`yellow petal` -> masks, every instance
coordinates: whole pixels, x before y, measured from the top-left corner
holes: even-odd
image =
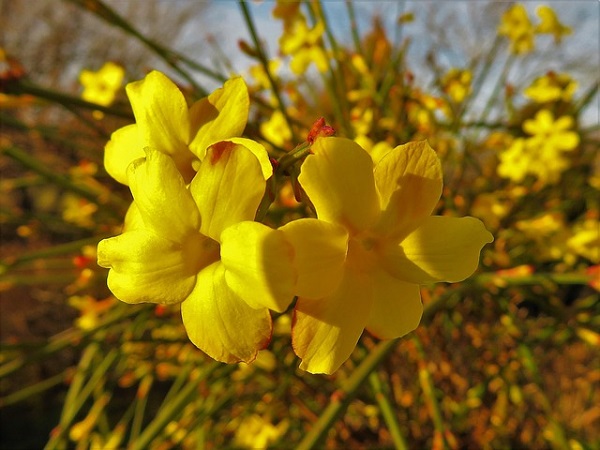
[[[419,324],[422,314],[423,308],[420,295],[420,289],[418,285],[401,281],[391,276],[379,268],[372,273],[374,290],[374,297],[368,323],[366,328],[373,335],[380,339],[391,339],[401,337],[414,330]]]
[[[159,237],[143,230],[136,230],[111,238],[103,240],[98,244],[98,263],[101,267],[110,268],[108,276],[108,286],[117,298],[128,303],[138,303],[147,302],[168,304],[182,302],[193,288],[197,270],[195,266],[190,264],[181,244]]]
[[[138,159],[129,166],[129,185],[137,207],[145,226],[150,228],[163,237],[176,241],[180,241],[190,233],[195,232],[200,228],[200,216],[193,199],[171,157],[161,152],[148,148],[146,148],[146,159]]]
[[[299,298],[296,305],[292,331],[292,342],[295,353],[302,359],[300,368],[312,373],[323,373],[330,374],[337,370],[348,358],[354,349],[367,323],[372,303],[372,284],[370,279],[362,274],[347,270],[336,292],[330,296],[320,299],[311,299]]]
[[[398,278],[410,283],[423,284],[440,281],[455,282],[461,281],[470,276],[478,267],[480,251],[485,244],[493,241],[493,237],[486,229],[481,220],[471,217],[456,218],[436,216],[431,216],[398,245],[389,245],[382,250],[382,264],[389,273]]]
[[[105,146],[104,161],[104,165],[106,170],[114,179],[123,184],[128,185],[127,173],[127,169],[130,163],[139,158],[144,157],[144,153],[139,136],[138,126],[133,124],[121,128],[112,133],[111,138]]]
[[[273,167],[270,160],[269,155],[265,147],[261,144],[257,142],[250,139],[244,138],[237,138],[233,138],[225,139],[225,141],[230,142],[234,144],[243,146],[248,150],[256,157],[259,162],[261,169],[262,175],[265,180],[269,179],[273,174]]]
[[[190,136],[188,108],[185,98],[176,85],[163,74],[157,71],[151,71],[143,80],[129,83],[126,89],[139,128],[142,141],[142,147],[151,146],[167,153],[174,153],[182,147],[186,147]]]
[[[238,296],[246,301],[253,308],[267,308],[280,312],[286,311],[294,296],[294,287],[296,276],[292,264],[293,250],[281,231],[274,230],[260,223],[247,221],[236,224],[224,230],[221,236],[221,260],[226,270],[225,276],[228,285]]]
[[[314,219],[297,219],[280,228],[288,242],[293,246],[294,264],[298,276],[294,293],[300,297],[316,299],[331,295],[338,287],[342,279],[348,244],[348,232],[341,226]]]
[[[227,81],[222,88],[216,90],[206,98],[200,100],[193,104],[189,111],[192,133],[190,147],[197,157],[203,160],[209,146],[217,142],[241,135],[246,127],[249,110],[249,96],[247,87],[242,77],[236,77]]]
[[[210,147],[205,158],[191,184],[190,189],[198,207],[202,221],[200,230],[202,234],[209,236],[216,241],[220,241],[221,232],[230,226],[239,222],[254,220],[258,206],[265,192],[266,184],[259,161],[249,149],[242,145],[224,141]]]
[[[225,268],[219,261],[202,270],[199,274],[194,289],[181,306],[181,311],[184,325],[190,339],[197,347],[216,360],[227,363],[233,363],[241,361],[250,362],[254,360],[259,350],[265,348],[270,341],[272,326],[270,314],[266,308],[256,309],[252,308],[232,291],[227,284],[225,278]]]
[[[441,194],[442,188],[442,170],[440,161],[436,154],[426,141],[407,143],[397,147],[381,159],[375,167],[374,173],[382,215],[376,227],[376,233],[398,239],[406,235],[417,227],[419,223],[431,214]]]
[[[342,225],[352,232],[356,232],[367,229],[376,221],[379,214],[378,205],[373,176],[373,165],[369,154],[357,144],[349,139],[332,137],[318,138],[312,148],[313,154],[308,156],[302,165],[299,180],[301,185],[315,207],[319,219]]]

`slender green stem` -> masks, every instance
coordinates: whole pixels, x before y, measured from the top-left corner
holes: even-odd
[[[24,355],[20,355],[0,366],[0,379],[13,373],[29,363],[49,356],[67,348],[85,345],[91,337],[98,332],[119,322],[124,321],[127,317],[135,315],[140,313],[140,308],[129,305],[119,308],[115,308],[114,312],[108,315],[95,328],[88,330],[83,330],[75,328],[71,328],[53,337],[40,349]]]
[[[367,378],[379,365],[396,347],[400,339],[395,339],[380,342],[367,356],[353,372],[343,385],[336,393],[331,402],[321,414],[316,422],[296,448],[298,450],[307,450],[317,448],[326,436],[329,430],[343,413],[350,402],[356,395],[358,390]],[[424,310],[421,322],[425,324],[429,323],[437,312],[444,308],[447,301],[455,295],[457,291],[453,290],[432,303]]]
[[[31,95],[51,102],[60,104],[66,107],[74,106],[94,111],[95,110],[111,115],[128,119],[134,120],[133,114],[129,111],[124,111],[111,107],[99,105],[95,103],[89,102],[79,97],[66,94],[45,88],[22,79],[8,84],[7,93],[14,95]]]
[[[384,420],[385,421],[395,446],[396,450],[408,450],[408,446],[403,434],[394,408],[389,399],[389,393],[385,391],[379,374],[374,371],[369,376],[369,381]]]
[[[503,275],[493,272],[490,273],[483,273],[475,275],[471,280],[471,282],[482,284],[495,283],[501,285],[537,285],[552,282],[563,285],[584,285],[589,283],[594,280],[593,274],[577,273],[538,273],[521,276]]]
[[[61,256],[75,253],[80,251],[83,246],[90,245],[97,245],[98,242],[103,239],[111,235],[99,235],[93,237],[57,245],[39,250],[26,253],[11,259],[6,259],[0,263],[0,276],[4,275],[9,270],[28,262],[40,259],[46,259],[52,257]]]
[[[349,120],[348,113],[350,110],[347,99],[347,89],[342,65],[338,63],[334,68],[329,60],[329,78],[322,74],[325,86],[329,93],[334,114],[345,135],[350,138],[354,137],[354,131]],[[310,10],[312,18],[315,23],[319,20],[324,24],[326,34],[335,60],[341,55],[339,47],[330,27],[321,4],[320,0],[316,0],[310,3],[311,6]]]
[[[278,108],[281,112],[288,127],[292,134],[292,140],[297,141],[292,123],[282,98],[278,84],[274,78],[269,68],[269,61],[259,37],[250,11],[245,0],[239,0],[239,4],[246,24],[255,48],[257,56],[263,68],[271,86],[271,90],[277,102]]]
[[[543,387],[543,381],[539,371],[538,366],[530,349],[525,343],[518,344],[517,353],[524,367],[529,373],[537,388],[537,401],[546,414],[551,432],[548,434],[544,434],[545,438],[553,444],[555,448],[563,449],[570,448],[566,433],[558,421],[554,418],[555,410],[548,398]]]
[[[0,398],[0,408],[21,402],[33,396],[38,395],[64,382],[67,376],[67,371],[63,371],[63,372],[47,378],[39,382],[21,389],[2,398]]]
[[[444,437],[447,427],[443,420],[442,416],[431,375],[427,367],[426,358],[421,341],[415,333],[411,337],[411,341],[416,347],[419,358],[419,367],[418,371],[419,379],[426,403],[427,404],[437,437],[446,449],[446,443]]]
[[[192,379],[188,379],[182,389],[173,398],[168,401],[163,402],[163,405],[152,422],[147,426],[135,442],[132,443],[130,450],[144,450],[150,447],[150,443],[158,436],[169,422],[181,414],[185,406],[197,398],[195,394],[201,381],[205,380],[221,366],[220,363],[209,363],[208,367],[198,378]]]
[[[98,192],[86,186],[74,182],[69,176],[57,173],[50,167],[21,149],[14,146],[8,146],[0,149],[1,154],[5,154],[30,169],[42,176],[51,182],[84,198],[96,204],[115,208],[117,210],[110,209],[111,213],[116,217],[122,217],[123,213],[129,205],[121,198],[113,194],[106,192]]]
[[[119,355],[119,352],[116,348],[107,353],[103,360],[98,364],[94,366],[94,371],[86,384],[81,389],[77,389],[77,393],[67,398],[73,398],[69,402],[65,402],[65,408],[55,434],[54,433],[44,449],[49,450],[62,447],[61,442],[63,438],[69,429],[77,414],[94,391],[101,382],[111,365],[115,362]]]
[[[184,56],[161,45],[145,36],[138,30],[132,26],[129,22],[100,0],[67,0],[95,14],[112,25],[135,37],[147,47],[155,53],[173,69],[189,82],[199,94],[206,97],[207,93],[202,87],[201,88],[189,73],[181,68],[178,62],[181,61],[208,76],[222,81],[223,77]]]
[[[353,0],[345,0],[346,7],[350,21],[351,27],[351,32],[356,52],[361,55],[363,54],[361,46],[360,37],[358,29],[358,25],[357,23]]]

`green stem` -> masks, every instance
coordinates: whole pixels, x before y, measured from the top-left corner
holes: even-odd
[[[399,450],[408,450],[408,445],[402,433],[398,419],[393,407],[388,397],[388,393],[384,391],[383,385],[379,375],[377,372],[372,372],[369,376],[369,381],[384,420],[386,423],[389,430],[396,449]]]
[[[343,385],[336,393],[331,402],[321,414],[310,430],[296,448],[298,450],[308,450],[318,448],[320,444],[336,421],[342,414],[351,401],[356,395],[358,390],[367,378],[379,365],[396,347],[400,339],[395,339],[380,342],[367,356],[353,372]],[[456,293],[455,289],[430,304],[424,311],[421,323],[425,325],[431,321],[435,314],[443,308],[448,300]]]
[[[330,96],[334,115],[337,121],[344,131],[345,137],[354,138],[354,131],[352,127],[347,114],[350,110],[347,100],[347,88],[341,64],[336,64],[336,69],[329,62],[329,78],[322,74],[323,79]],[[328,40],[335,59],[337,59],[340,54],[339,46],[330,28],[320,1],[316,0],[310,3],[311,7],[309,9],[315,26],[318,20],[323,22]]]
[[[121,308],[115,308],[115,311],[102,320],[95,328],[88,330],[82,330],[75,328],[71,328],[55,336],[40,349],[25,355],[21,355],[1,365],[0,366],[0,379],[13,373],[28,364],[39,359],[48,357],[68,347],[72,348],[80,346],[85,344],[89,338],[99,331],[116,323],[124,321],[127,317],[139,314],[141,308],[132,307],[130,304]]]
[[[83,108],[94,111],[95,110],[114,116],[134,120],[132,113],[86,101],[79,97],[70,95],[47,89],[22,79],[8,84],[7,93],[13,95],[31,95],[52,102],[57,103],[69,108],[73,106]]]
[[[116,348],[107,353],[103,360],[96,366],[94,372],[85,385],[81,390],[77,390],[76,394],[72,396],[67,396],[73,400],[65,403],[65,408],[56,432],[51,438],[44,449],[49,450],[61,447],[61,441],[69,429],[77,414],[102,380],[108,370],[118,357],[119,353]]]
[[[444,446],[443,448],[446,448],[446,443],[444,438],[447,427],[444,423],[440,409],[438,400],[435,394],[435,390],[431,375],[427,367],[426,358],[421,341],[416,334],[412,334],[411,340],[416,347],[419,359],[419,367],[418,372],[420,384],[433,422],[436,435]]]
[[[272,92],[277,102],[279,109],[284,117],[288,128],[291,132],[293,142],[297,141],[291,121],[284,103],[281,96],[278,84],[271,73],[269,66],[268,58],[262,45],[255,26],[252,16],[248,7],[244,0],[239,0],[239,4],[246,24],[252,39],[256,52],[257,56],[270,83]]]
[[[67,377],[67,371],[63,371],[63,372],[43,380],[37,383],[19,390],[0,399],[0,408],[21,402],[33,396],[38,395],[64,382]]]
[[[353,0],[345,0],[346,7],[350,21],[351,27],[351,31],[352,37],[357,54],[362,55],[363,53],[361,47],[360,37],[359,33],[358,28],[354,6]]]
[[[192,76],[178,65],[179,60],[183,62],[189,66],[208,76],[221,81],[225,80],[222,76],[180,54],[165,47],[146,37],[126,20],[107,5],[100,0],[67,0],[93,13],[112,25],[135,37],[147,47],[155,53],[173,69],[189,82],[200,95],[205,96],[209,94],[198,85]]]
[[[61,256],[75,253],[80,251],[85,245],[97,245],[100,240],[110,236],[111,235],[100,235],[93,237],[66,243],[23,254],[13,259],[6,259],[0,263],[0,276],[4,275],[9,270],[28,262],[40,259],[46,259],[52,257]]]
[[[49,166],[44,164],[39,160],[26,152],[14,146],[9,146],[1,148],[0,152],[8,156],[47,179],[47,180],[96,204],[106,206],[113,207],[110,211],[116,217],[122,217],[124,211],[128,208],[129,204],[119,197],[110,193],[98,192],[87,187],[76,183],[68,176],[58,173]]]
[[[150,447],[151,442],[160,434],[168,423],[181,414],[185,406],[196,399],[196,392],[200,383],[207,378],[222,365],[214,362],[197,378],[193,380],[188,379],[186,383],[176,396],[171,399],[167,402],[163,402],[163,405],[152,422],[147,426],[139,437],[132,445],[129,450],[144,450]],[[236,367],[229,367],[230,371]]]
[[[518,276],[501,275],[494,272],[477,274],[470,280],[477,284],[486,284],[494,282],[503,285],[537,285],[552,282],[563,285],[585,285],[594,280],[594,276],[582,273],[538,273],[530,275]]]

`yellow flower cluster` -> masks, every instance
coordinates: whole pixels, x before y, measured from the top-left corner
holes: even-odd
[[[277,5],[273,11],[274,17],[282,19],[284,26],[284,31],[279,40],[280,49],[282,54],[291,56],[292,58],[290,65],[291,70],[296,74],[303,74],[307,69],[313,62],[320,72],[326,72],[329,66],[328,56],[320,43],[323,34],[325,30],[325,26],[323,22],[319,21],[311,29],[308,25],[305,17],[300,10],[300,3],[282,0],[278,0]]]
[[[563,36],[571,33],[571,29],[561,24],[552,8],[544,5],[539,6],[536,11],[541,23],[534,25],[529,18],[526,7],[521,4],[515,4],[505,11],[502,17],[498,30],[498,34],[508,37],[511,43],[510,48],[513,53],[518,54],[525,54],[531,52],[534,48],[534,38],[535,34],[552,34],[556,43],[560,43]]]
[[[247,122],[249,104],[247,86],[240,77],[228,80],[223,87],[188,107],[183,94],[165,75],[153,71],[143,80],[126,86],[137,122],[116,131],[106,147],[106,171],[130,188],[133,198],[121,234],[98,243],[98,264],[109,269],[108,285],[117,298],[128,303],[181,304],[182,320],[191,341],[214,359],[228,363],[253,361],[271,339],[273,327],[270,311],[285,312],[295,298],[292,342],[295,353],[302,359],[301,368],[314,373],[333,373],[350,355],[364,330],[383,340],[400,337],[416,329],[422,315],[420,285],[441,281],[460,281],[471,275],[477,266],[481,248],[493,238],[478,219],[431,216],[442,193],[441,161],[425,141],[378,148],[375,158],[352,140],[323,136],[323,126],[311,130],[306,145],[311,151],[300,163],[298,182],[317,217],[293,220],[276,229],[255,221],[257,210],[264,198],[272,198],[267,181],[276,175],[265,147],[241,136]]]
[[[530,137],[518,138],[513,141],[509,148],[500,153],[499,157],[498,174],[503,177],[520,183],[528,173],[534,175],[544,183],[553,183],[557,181],[563,171],[569,167],[570,162],[564,153],[572,151],[578,146],[580,139],[579,134],[572,130],[575,121],[569,116],[563,116],[555,120],[553,113],[546,109],[541,109],[533,119],[524,120],[523,131]]]

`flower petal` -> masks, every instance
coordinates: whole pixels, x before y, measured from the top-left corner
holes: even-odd
[[[105,146],[104,161],[104,165],[107,172],[118,182],[126,185],[128,184],[127,173],[127,169],[130,163],[139,158],[144,157],[143,146],[140,141],[138,128],[136,124],[132,124],[121,128],[112,133],[111,138]]]
[[[187,103],[182,93],[176,85],[163,74],[157,71],[152,71],[142,80],[127,84],[126,90],[139,128],[143,147],[150,146],[167,153],[174,153],[182,147],[186,147],[189,139],[189,117]]]
[[[200,215],[193,199],[171,157],[157,150],[146,148],[146,159],[138,159],[129,166],[129,183],[135,202],[145,226],[155,231],[156,234],[174,241],[180,241],[190,233],[195,232],[200,228]]]
[[[191,184],[190,189],[198,207],[202,221],[200,232],[220,242],[220,233],[231,225],[241,222],[254,220],[258,206],[265,192],[266,184],[259,161],[246,146],[226,141],[212,145],[209,149],[205,158]]]
[[[349,357],[354,349],[366,325],[372,303],[373,286],[370,279],[361,274],[346,269],[343,279],[335,293],[328,297],[320,299],[311,299],[299,298],[296,305],[292,330],[292,342],[295,353],[303,360],[299,367],[312,373],[323,373],[330,374],[337,370]]]
[[[493,237],[486,229],[481,220],[471,217],[456,218],[437,216],[431,216],[422,223],[420,227],[407,236],[399,245],[389,245],[382,250],[382,264],[389,273],[398,278],[407,282],[419,284],[424,284],[441,281],[454,282],[462,281],[475,271],[479,262],[479,254],[484,245],[493,241]]]
[[[274,230],[260,223],[247,221],[236,224],[224,230],[221,236],[221,260],[226,270],[225,277],[228,285],[238,296],[242,298],[253,308],[267,308],[280,312],[285,311],[293,299],[296,275],[292,265],[293,250],[281,231]]]
[[[331,295],[338,287],[342,279],[348,244],[348,234],[344,227],[319,220],[307,218],[295,220],[278,229],[284,233],[286,239],[293,246],[294,260],[294,265],[297,271],[298,278],[296,283],[295,294],[301,297],[316,299]]]
[[[302,165],[299,181],[315,208],[319,219],[342,225],[352,232],[356,232],[367,229],[376,221],[379,214],[378,205],[373,176],[373,165],[369,154],[357,144],[349,139],[332,137],[322,137],[317,139],[311,149],[313,154],[308,156]]]
[[[391,276],[380,268],[372,273],[374,290],[374,297],[368,323],[366,328],[371,334],[380,339],[393,339],[403,336],[412,331],[418,326],[423,312],[423,306],[421,302],[420,289],[418,285],[401,281]]]
[[[216,360],[227,363],[233,363],[241,361],[250,362],[254,360],[259,350],[265,348],[270,341],[272,326],[270,314],[266,308],[253,309],[230,289],[225,279],[225,268],[219,261],[202,270],[198,275],[197,281],[193,290],[181,306],[182,319],[188,335],[190,339],[197,347]]]
[[[192,139],[189,147],[200,160],[204,159],[208,147],[220,141],[241,135],[245,129],[249,112],[249,96],[247,87],[242,77],[236,77],[225,82],[224,86],[215,91],[207,97],[194,103],[189,110],[192,134]]]
[[[126,90],[132,106],[139,132],[139,144],[141,148],[150,147],[171,155],[187,183],[193,176],[192,162],[195,158],[188,146],[190,139],[190,120],[186,101],[182,93],[176,85],[163,74],[157,71],[151,71],[143,80],[127,84]]]
[[[440,161],[436,154],[426,141],[407,143],[397,147],[379,161],[374,170],[374,176],[382,212],[381,217],[376,227],[376,232],[389,237],[398,238],[404,237],[418,226],[421,221],[431,214],[441,194],[442,188],[442,170]]]
[[[98,263],[101,267],[110,268],[108,276],[108,286],[117,298],[128,303],[140,303],[147,302],[168,304],[177,303],[183,301],[193,288],[197,271],[197,267],[187,261],[186,254],[182,250],[182,245],[155,235],[143,230],[136,230],[114,237],[100,241],[98,245]]]

